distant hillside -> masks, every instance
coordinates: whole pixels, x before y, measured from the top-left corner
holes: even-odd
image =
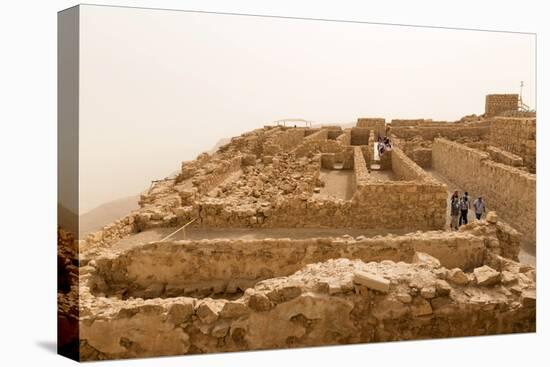
[[[58,226],[61,226],[65,230],[74,234],[78,233],[77,232],[78,224],[78,216],[72,211],[68,209],[59,203],[58,202],[57,209],[57,220]]]
[[[139,208],[138,202],[139,200],[139,195],[135,195],[111,201],[103,204],[85,213],[80,216],[80,236],[81,238],[88,233],[99,230],[104,226],[130,213],[131,211]],[[230,142],[230,139],[225,138],[220,140],[208,151],[209,155],[214,153],[222,146]],[[75,216],[69,215],[66,210],[62,210],[66,219],[66,221],[71,223],[71,227],[77,225]],[[181,171],[177,170],[170,174],[168,177],[176,176]]]
[[[96,231],[100,229],[104,226],[128,214],[133,210],[139,208],[138,202],[139,200],[139,195],[135,195],[128,197],[115,200],[101,205],[85,213],[80,216],[80,236],[81,238],[88,233]]]

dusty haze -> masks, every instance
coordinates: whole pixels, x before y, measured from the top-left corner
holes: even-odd
[[[194,159],[200,152],[208,150],[223,138],[237,135],[281,118],[298,117],[322,123],[350,123],[360,116],[392,118],[431,118],[435,120],[454,120],[471,113],[483,114],[485,95],[491,93],[518,93],[520,80],[525,81],[524,99],[533,109],[535,101],[535,35],[472,31],[236,16],[94,6],[81,6],[80,67],[80,214],[106,202],[139,193],[154,179],[165,177],[179,168],[182,160]]]

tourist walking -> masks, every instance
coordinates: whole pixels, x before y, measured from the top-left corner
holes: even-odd
[[[460,211],[460,207],[458,191],[455,191],[451,197],[451,221],[450,225],[451,229],[458,230],[458,219]]]
[[[476,219],[479,220],[481,219],[482,214],[486,212],[485,202],[483,200],[481,196],[480,196],[474,201],[473,205],[475,212]]]
[[[463,196],[460,201],[460,212],[459,227],[463,224],[467,224],[468,222],[467,215],[468,217],[468,211],[471,207],[469,199],[468,192],[465,192]]]

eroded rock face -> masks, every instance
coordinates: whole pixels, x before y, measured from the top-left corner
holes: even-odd
[[[97,297],[92,294],[86,281],[81,288],[81,352],[84,360],[160,355],[230,351],[399,340],[409,340],[430,337],[444,337],[534,331],[535,325],[535,282],[526,274],[534,269],[527,269],[510,260],[502,259],[502,268],[507,274],[507,283],[469,282],[461,285],[451,281],[460,273],[456,270],[449,271],[432,261],[416,263],[395,262],[390,260],[366,263],[359,260],[334,259],[309,265],[291,275],[263,280],[248,289],[238,299],[208,298],[197,299],[186,297],[122,300],[116,297]],[[471,274],[463,274],[467,278],[491,279],[488,267],[480,267]],[[449,281],[439,279],[445,271],[450,272]],[[93,271],[87,279],[92,281]]]

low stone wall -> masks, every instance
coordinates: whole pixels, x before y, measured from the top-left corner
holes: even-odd
[[[417,136],[421,137],[425,140],[432,140],[437,137],[443,137],[452,140],[465,137],[484,139],[488,138],[490,132],[490,128],[484,125],[470,124],[465,124],[449,123],[448,126],[427,126],[405,127],[392,127],[391,130],[392,134],[399,138],[406,139],[411,139]]]
[[[517,111],[519,98],[518,94],[492,94],[486,96],[485,113],[486,117],[494,116],[504,112],[513,111]]]
[[[348,238],[272,239],[256,240],[232,240],[226,239],[162,242],[147,244],[127,251],[122,254],[98,258],[94,261],[100,282],[95,292],[113,295],[124,289],[127,293],[125,297],[153,298],[160,297],[176,297],[199,293],[205,289],[216,288],[220,294],[236,292],[238,288],[245,289],[264,279],[290,275],[308,264],[339,258],[358,259],[365,262],[386,260],[412,262],[415,252],[423,252],[438,258],[444,267],[470,270],[483,265],[485,260],[485,246],[483,237],[473,235],[465,231],[457,232],[446,232],[436,231],[416,234],[358,239]],[[103,280],[108,288],[101,288]]]
[[[524,163],[532,173],[536,173],[536,118],[522,118],[500,117],[496,117],[491,120],[490,135],[490,143],[495,146],[519,156],[523,159]]]
[[[433,145],[432,160],[433,168],[461,187],[471,192],[483,196],[488,208],[495,210],[507,222],[522,233],[526,240],[534,243],[536,236],[536,176],[514,167],[492,161],[488,153],[481,151],[453,142],[443,139],[436,139]]]

